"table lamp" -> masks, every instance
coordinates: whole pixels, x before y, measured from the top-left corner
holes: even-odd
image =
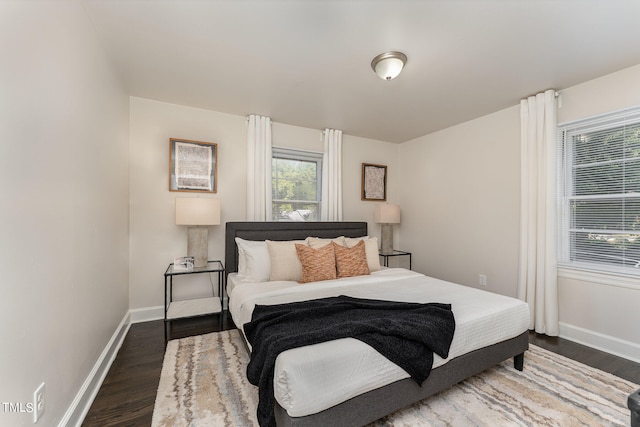
[[[398,205],[390,204],[382,204],[375,207],[374,221],[381,224],[381,254],[389,254],[393,252],[393,235],[392,224],[400,223],[400,209]]]
[[[187,255],[194,257],[194,267],[206,267],[208,260],[208,226],[220,224],[220,202],[218,199],[204,198],[176,198],[175,213],[175,219],[176,225],[189,225],[188,234]]]

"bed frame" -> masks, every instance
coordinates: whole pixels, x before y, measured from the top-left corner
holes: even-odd
[[[284,409],[276,402],[275,413],[277,425],[301,427],[340,426],[351,427],[365,425],[434,394],[513,357],[515,369],[522,370],[524,362],[524,352],[529,348],[529,331],[524,331],[520,336],[459,356],[432,370],[428,378],[419,387],[410,377],[360,395],[318,413],[301,417],[290,417]],[[295,240],[310,237],[332,238],[340,236],[357,237],[367,235],[367,222],[227,222],[226,226],[225,247],[225,268],[227,273],[237,272],[238,254],[235,237],[239,237],[248,240]]]

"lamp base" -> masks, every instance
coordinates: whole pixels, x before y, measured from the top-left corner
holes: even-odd
[[[194,257],[194,267],[206,267],[208,260],[208,229],[203,227],[188,227],[188,236],[187,255]]]
[[[389,254],[393,253],[393,230],[391,224],[383,223],[381,226],[381,254]]]

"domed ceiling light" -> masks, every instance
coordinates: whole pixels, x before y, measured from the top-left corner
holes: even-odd
[[[393,51],[380,54],[373,59],[371,64],[372,68],[379,77],[385,80],[391,80],[399,75],[407,61],[406,55],[400,52],[394,51]]]

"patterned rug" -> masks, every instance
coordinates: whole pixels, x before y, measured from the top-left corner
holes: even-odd
[[[489,427],[504,426],[630,426],[630,415],[626,405],[628,395],[640,386],[532,345],[525,355],[525,368],[523,372],[515,371],[512,359],[444,391],[375,422],[370,426],[485,426]],[[255,415],[258,396],[257,388],[247,382],[245,374],[248,357],[237,329],[170,341],[167,347],[153,415],[152,427],[201,426],[258,426]]]

